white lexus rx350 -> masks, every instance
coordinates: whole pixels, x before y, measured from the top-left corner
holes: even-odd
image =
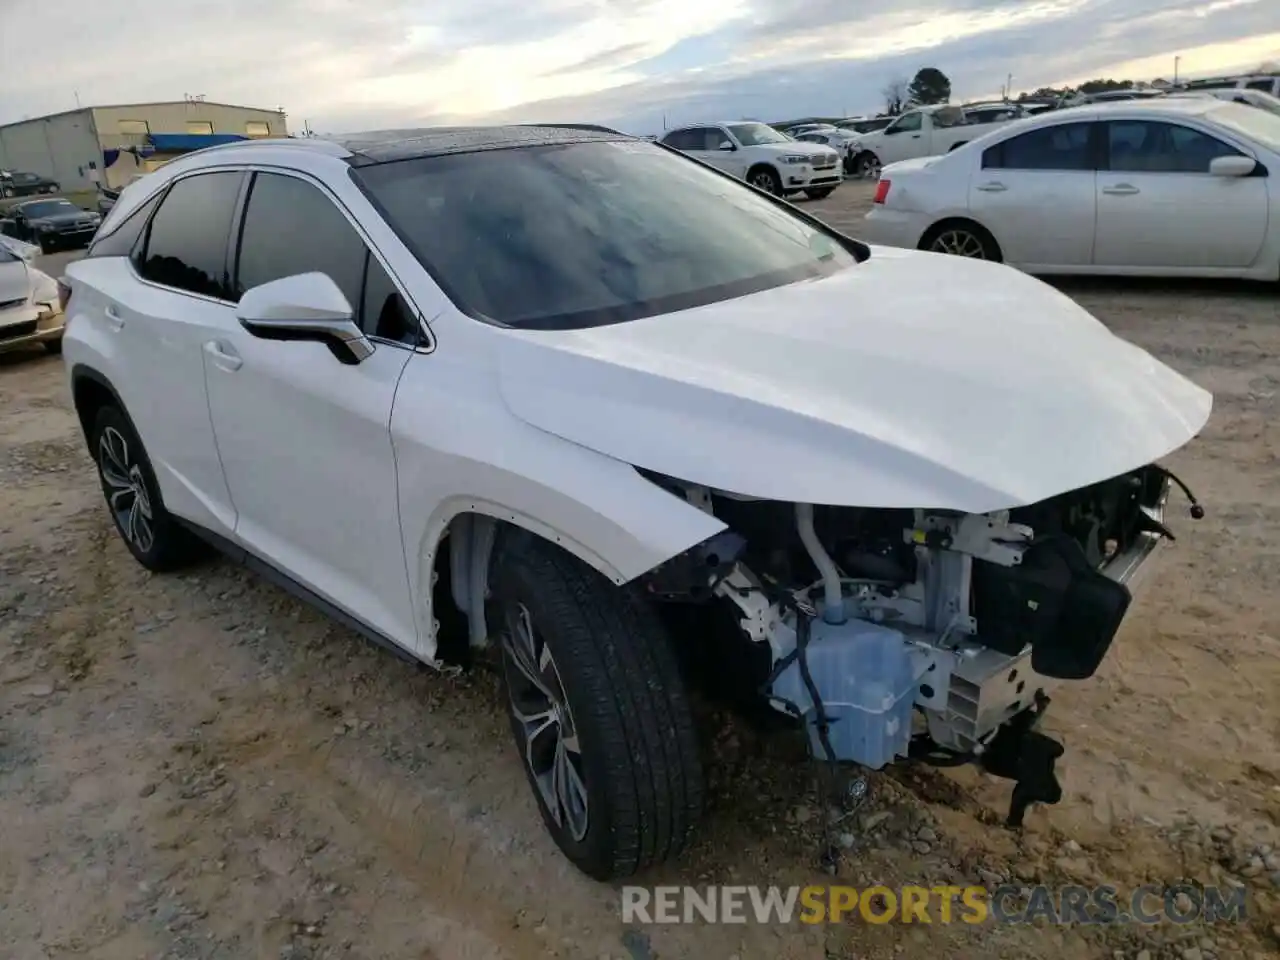
[[[65,358],[74,400],[114,522],[135,559],[157,572],[195,561],[211,543],[402,654],[434,665],[494,642],[516,744],[544,820],[563,852],[592,877],[621,877],[678,852],[699,816],[704,782],[682,661],[707,664],[794,719],[819,759],[878,768],[908,755],[974,762],[1017,782],[1009,820],[1017,824],[1027,803],[1060,799],[1053,765],[1063,748],[1033,728],[1056,682],[1089,678],[1108,649],[1150,555],[1168,535],[1163,514],[1173,476],[1154,462],[1191,440],[1208,418],[1212,397],[1038,281],[999,264],[862,245],[786,203],[666,147],[598,128],[441,129],[330,140],[262,141],[211,148],[174,161],[122,194],[83,260],[69,266]],[[440,642],[446,611],[468,625],[458,649]]]

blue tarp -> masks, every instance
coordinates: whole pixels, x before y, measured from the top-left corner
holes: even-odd
[[[204,148],[249,139],[245,136],[233,134],[182,134],[149,134],[148,139],[157,152],[170,153],[184,153]]]

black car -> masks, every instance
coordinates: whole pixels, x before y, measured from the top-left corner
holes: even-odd
[[[15,171],[0,171],[0,196],[5,198],[45,194],[56,194],[60,189],[60,185],[56,181],[35,173]]]
[[[5,232],[21,240],[39,245],[44,254],[56,249],[87,246],[100,225],[102,218],[98,213],[82,209],[64,198],[25,201],[14,206],[8,212]]]

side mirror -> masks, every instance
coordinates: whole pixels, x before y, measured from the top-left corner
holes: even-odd
[[[285,341],[311,341],[324,343],[339,361],[345,364],[358,364],[373,354],[375,348],[353,320],[354,311],[341,290],[326,273],[313,272],[281,278],[255,287],[245,293],[238,304],[236,314],[242,326],[251,334],[262,339]]]
[[[735,151],[737,148],[733,143],[727,140],[725,140],[720,142],[718,149],[721,151]]]
[[[1209,173],[1214,176],[1238,178],[1248,176],[1253,173],[1257,166],[1256,160],[1243,156],[1225,156],[1215,158],[1210,162]]]

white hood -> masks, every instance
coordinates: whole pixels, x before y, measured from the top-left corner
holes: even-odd
[[[1106,328],[1056,289],[1010,268],[982,261],[877,247],[868,261],[830,277],[662,316],[574,332],[503,331],[498,357],[502,393],[513,414],[539,428],[629,464],[725,491],[777,500],[874,507],[918,507],[983,512],[1031,503],[1143,466],[1183,445],[1203,428],[1211,409],[1212,395]]]

